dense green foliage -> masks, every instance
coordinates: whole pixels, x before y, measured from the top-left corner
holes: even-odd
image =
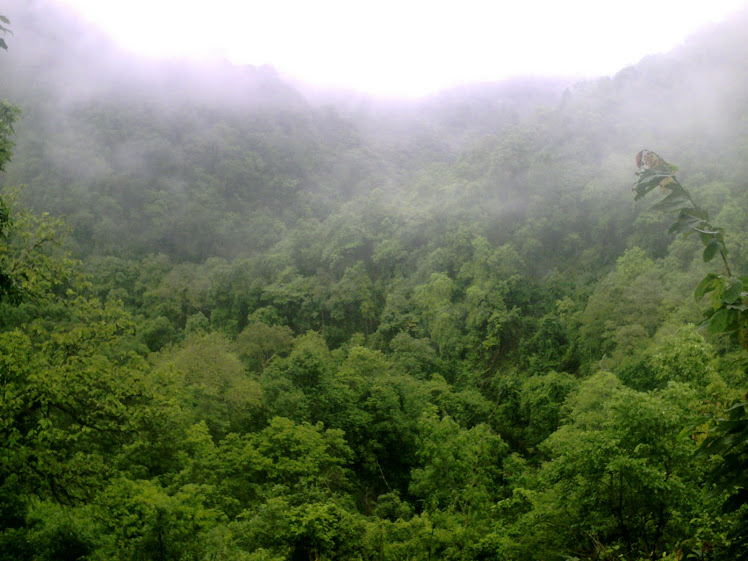
[[[0,56],[0,149],[0,481],[0,560],[517,560],[739,559],[746,545],[746,279],[748,271],[748,128],[748,47],[745,17],[699,36],[669,55],[647,59],[611,78],[560,87],[557,82],[523,81],[458,90],[417,102],[385,103],[349,95],[319,102],[283,82],[271,69],[134,61],[58,14],[52,18],[12,1],[13,43]],[[646,142],[684,165],[679,174],[655,154],[636,172],[632,155]],[[653,210],[630,195],[634,180],[637,199],[661,186],[669,191]],[[670,219],[656,210],[676,210],[677,224],[667,232]]]

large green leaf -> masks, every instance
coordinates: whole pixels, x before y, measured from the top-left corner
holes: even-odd
[[[723,297],[724,301],[728,303],[732,303],[739,299],[743,291],[743,283],[738,279],[732,278],[728,280],[728,281],[726,290]]]
[[[726,308],[721,308],[716,310],[709,320],[708,332],[711,334],[717,334],[726,332],[730,326],[733,314]]]
[[[681,209],[690,205],[690,200],[680,192],[674,190],[674,191],[658,203],[654,204],[651,208],[662,212],[668,212]]]
[[[722,278],[718,275],[713,273],[709,273],[699,284],[696,289],[694,293],[695,298],[698,302],[706,294],[717,289],[722,281]]]
[[[703,262],[709,262],[714,258],[718,252],[720,248],[720,244],[715,238],[705,247],[703,254]]]
[[[653,170],[649,169],[639,173],[639,178],[633,190],[636,192],[635,200],[638,200],[644,197],[650,192],[664,181],[669,179],[674,180],[674,175],[671,173],[664,173],[660,170]]]
[[[696,230],[704,221],[702,217],[695,215],[695,211],[689,211],[681,210],[678,217],[677,221],[669,228],[668,233],[689,233]]]

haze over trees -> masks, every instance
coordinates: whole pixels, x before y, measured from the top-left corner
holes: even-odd
[[[748,545],[745,418],[748,195],[748,47],[746,14],[701,33],[667,55],[649,57],[615,76],[581,83],[530,78],[461,88],[418,101],[386,102],[355,94],[313,95],[283,81],[272,68],[139,60],[119,51],[50,4],[14,2],[3,8],[7,48],[0,55],[0,244],[0,559],[12,560],[343,560],[741,559]],[[647,146],[680,165],[676,180],[706,217],[698,223],[650,208],[676,189],[656,160],[643,167],[659,173],[645,202],[634,202],[635,153]],[[721,269],[719,252],[725,250],[730,270]],[[712,327],[699,327],[706,311]]]

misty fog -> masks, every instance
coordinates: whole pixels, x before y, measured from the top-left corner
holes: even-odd
[[[17,120],[0,112],[0,148],[14,144],[10,160],[0,153],[0,285],[0,434],[0,560],[5,559],[457,560],[738,559],[746,542],[745,441],[731,457],[702,451],[728,413],[737,417],[746,390],[748,223],[748,10],[700,30],[676,48],[597,78],[527,75],[490,83],[469,83],[417,98],[382,97],[352,90],[318,88],[268,66],[234,65],[225,60],[157,59],[131,54],[53,0],[11,0],[0,7],[11,28],[0,56],[0,98],[22,111]],[[684,218],[652,210],[652,204],[673,192],[676,174],[695,210]],[[652,169],[664,174],[644,201],[635,201],[632,186]],[[662,155],[656,166],[637,167],[634,156],[644,148]],[[694,226],[684,237],[676,219]]]

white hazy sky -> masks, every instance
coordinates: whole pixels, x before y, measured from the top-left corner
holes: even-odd
[[[460,83],[492,80],[527,74],[590,76],[613,73],[651,53],[664,52],[681,42],[687,35],[709,23],[724,20],[745,4],[745,0],[629,0],[625,2],[608,0],[365,0],[213,0],[207,3],[190,0],[60,0],[76,9],[85,19],[107,31],[118,44],[142,54],[157,57],[189,56],[203,58],[224,57],[237,64],[274,65],[280,72],[315,85],[352,88],[380,95],[418,96]]]

